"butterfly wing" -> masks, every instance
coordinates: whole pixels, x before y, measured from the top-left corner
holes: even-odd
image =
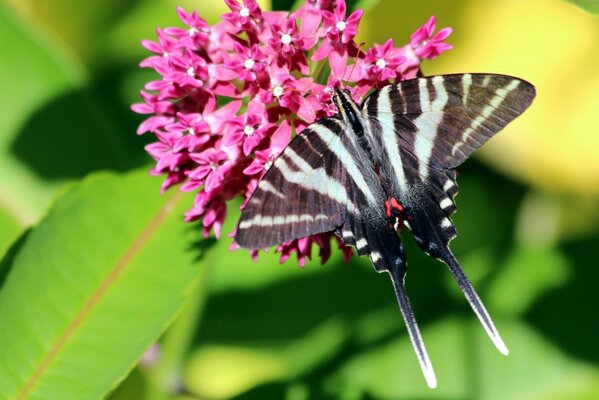
[[[236,241],[240,246],[253,249],[264,248],[277,244],[323,232],[336,230],[341,231],[343,226],[350,226],[352,221],[359,219],[360,211],[360,204],[379,203],[380,193],[374,172],[365,165],[366,160],[346,131],[347,127],[344,122],[336,118],[325,118],[311,125],[293,139],[276,160],[261,180],[242,213],[238,227]],[[351,234],[344,239],[354,245],[362,237]]]
[[[449,217],[455,212],[454,198],[458,190],[455,180],[455,168],[473,152],[527,108],[535,96],[534,87],[525,81],[510,76],[483,74],[460,74],[415,79],[388,86],[374,93],[363,102],[363,112],[368,118],[372,141],[378,144],[382,157],[381,164],[386,176],[392,177],[388,183],[394,196],[399,199],[405,208],[405,224],[411,231],[420,247],[430,255],[446,263],[487,332],[499,350],[506,355],[507,350],[479,298],[448,246],[456,231]]]

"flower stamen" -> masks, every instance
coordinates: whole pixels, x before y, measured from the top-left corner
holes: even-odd
[[[274,97],[278,98],[282,97],[285,91],[283,87],[280,85],[275,85],[272,90],[272,93]]]
[[[254,134],[255,130],[256,129],[252,126],[249,125],[245,126],[243,130],[245,135],[249,137],[250,136]]]
[[[255,64],[255,60],[249,58],[244,61],[244,67],[249,70],[252,70]]]

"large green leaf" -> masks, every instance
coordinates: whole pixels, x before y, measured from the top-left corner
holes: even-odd
[[[121,176],[103,173],[87,179],[75,186],[59,199],[46,218],[27,236],[12,260],[10,272],[0,293],[0,375],[0,398],[57,398],[64,399],[101,398],[123,378],[147,348],[154,342],[176,314],[198,277],[197,252],[192,244],[200,233],[181,221],[182,212],[189,207],[189,198],[176,193],[163,197],[158,195],[159,180],[147,176],[146,170]]]

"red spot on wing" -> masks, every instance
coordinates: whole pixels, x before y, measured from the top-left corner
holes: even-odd
[[[400,229],[403,224],[405,207],[394,197],[389,198],[391,199],[385,201],[385,210],[387,217],[391,220],[390,225],[393,229],[396,226],[398,230]]]

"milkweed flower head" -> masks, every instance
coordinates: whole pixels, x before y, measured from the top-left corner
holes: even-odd
[[[151,134],[156,140],[145,149],[157,161],[150,174],[165,176],[162,192],[174,186],[195,194],[194,206],[185,213],[185,221],[202,220],[204,237],[213,233],[219,238],[230,200],[240,197],[247,202],[257,183],[294,135],[319,118],[334,115],[337,111],[330,101],[333,90],[338,87],[349,89],[357,102],[372,89],[379,88],[395,81],[414,78],[419,73],[422,60],[434,58],[453,46],[444,42],[451,32],[449,27],[435,33],[436,19],[432,18],[412,35],[408,44],[396,48],[392,39],[364,50],[355,41],[363,11],[348,12],[344,0],[307,0],[294,12],[275,12],[262,10],[255,0],[224,0],[231,11],[222,15],[220,22],[210,25],[195,11],[190,13],[181,8],[176,9],[183,26],[157,29],[157,41],[143,40],[142,45],[153,54],[141,62],[139,66],[155,70],[160,78],[146,84],[140,94],[143,101],[132,106],[133,111],[147,116],[137,130],[137,134]],[[331,233],[323,233],[278,245],[282,263],[295,253],[302,267],[315,244],[320,250],[318,255],[324,263],[331,254],[331,236],[348,260],[352,251]]]

